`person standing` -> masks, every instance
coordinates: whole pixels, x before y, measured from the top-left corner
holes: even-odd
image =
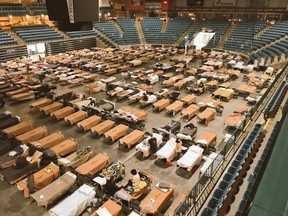
[[[150,154],[152,158],[153,159],[154,159],[158,156],[156,156],[157,148],[157,139],[153,136],[153,132],[149,140],[148,141],[148,142],[150,146]]]

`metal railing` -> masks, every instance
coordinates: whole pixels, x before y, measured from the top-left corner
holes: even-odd
[[[182,203],[175,209],[174,214],[176,216],[184,216],[182,215],[192,216],[197,215],[208,197],[226,168],[232,158],[247,135],[249,130],[247,129],[253,124],[250,124],[256,121],[263,111],[266,105],[274,93],[281,82],[288,73],[287,63],[284,68],[276,75],[274,80],[268,88],[261,98],[250,111],[245,120],[244,127],[238,128],[236,130],[228,140],[215,159],[208,168],[199,179],[195,186],[191,190]],[[213,171],[211,176],[211,170]]]

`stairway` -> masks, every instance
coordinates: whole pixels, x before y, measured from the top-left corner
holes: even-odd
[[[184,40],[185,36],[187,36],[191,33],[193,29],[196,25],[198,23],[194,22],[186,29],[186,30],[178,39],[175,43],[174,45],[177,46]]]
[[[142,26],[139,20],[137,19],[136,18],[135,24],[138,34],[140,42],[140,44],[146,44],[146,42],[142,27]]]
[[[268,25],[262,29],[253,36],[254,39],[257,39],[259,37],[270,28],[273,26],[268,26]]]
[[[221,38],[217,46],[216,47],[216,48],[221,49],[223,49],[225,43],[227,39],[233,31],[236,26],[237,25],[232,25],[232,22],[229,27]]]
[[[111,20],[116,29],[118,30],[121,35],[123,32],[124,32],[120,25],[114,20]]]
[[[16,41],[18,45],[24,45],[27,43],[22,39],[13,31],[9,29],[10,30],[5,30],[8,34],[10,36]]]
[[[273,41],[269,43],[264,46],[261,47],[256,50],[252,51],[252,54],[257,52],[263,49],[276,43],[286,39],[288,38],[288,35],[284,35],[286,36],[280,38],[280,39]]]
[[[165,19],[165,22],[164,20],[162,26],[161,31],[162,33],[166,32],[167,24],[168,26],[169,19]]]
[[[118,47],[118,44],[110,38],[97,29],[95,28],[94,27],[94,31],[99,35],[104,38],[115,47]],[[102,41],[102,43],[106,44],[106,43]],[[100,40],[98,37],[96,38],[99,40]]]

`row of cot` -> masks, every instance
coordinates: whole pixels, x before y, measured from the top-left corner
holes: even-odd
[[[56,179],[59,173],[59,167],[52,162],[41,170],[33,174],[34,181],[33,190],[28,186],[29,177],[17,183],[17,187],[21,190],[23,190],[26,197],[31,196],[41,206],[46,206],[54,202],[57,198],[68,190],[72,185],[76,178],[76,176],[70,172],[66,173],[57,180]],[[45,155],[52,157],[50,153],[54,149],[60,145],[67,150],[65,154],[63,151],[59,154],[54,153],[58,159],[58,163],[64,166],[75,167],[70,161],[72,157],[78,157],[74,153],[66,158],[61,158],[62,155],[66,155],[72,151],[71,148],[68,152],[68,145],[70,146],[68,142],[64,145],[61,144],[64,138],[62,134],[58,132],[46,136],[42,134],[44,138],[34,141],[33,140],[40,138],[39,128],[34,129],[25,133],[25,131],[28,127],[30,122],[22,122],[23,127],[19,124],[15,127],[19,128],[12,127],[4,130],[3,133],[9,135],[9,138],[12,134],[15,135],[24,132],[23,134],[16,136],[16,139],[29,144],[43,151]],[[75,171],[80,175],[93,177],[97,172],[105,167],[108,163],[108,157],[103,154],[99,154],[91,159],[91,153],[90,156],[85,158],[79,162],[79,159]],[[32,172],[37,171],[34,169],[23,175],[15,180],[9,182],[12,184],[26,176]],[[8,171],[11,173],[11,170],[1,171],[2,178],[8,181],[7,175]],[[162,208],[162,203],[155,205],[155,212]],[[50,212],[60,212],[58,204],[57,207],[52,208]],[[55,188],[56,181],[58,185],[61,181],[62,188]],[[170,199],[172,194],[169,193],[168,199]],[[55,191],[48,191],[53,187]],[[149,209],[147,210],[154,213],[154,210]],[[80,208],[79,212],[76,215],[84,210]],[[52,147],[50,146],[60,142],[60,143]],[[68,139],[67,141],[71,142],[74,140]],[[79,205],[74,208],[79,209]],[[42,127],[42,131],[46,129]],[[33,191],[33,195],[29,193]],[[51,147],[48,150],[47,147]],[[81,161],[82,165],[79,165]],[[53,182],[55,179],[55,184]],[[38,155],[40,157],[39,152]]]

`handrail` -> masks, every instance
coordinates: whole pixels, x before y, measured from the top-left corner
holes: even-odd
[[[274,80],[267,90],[256,104],[252,110],[250,111],[250,115],[246,117],[246,124],[242,127],[246,129],[242,130],[238,128],[235,132],[227,142],[227,143],[220,152],[218,156],[220,155],[224,156],[224,160],[217,167],[209,180],[205,175],[205,174],[201,177],[182,203],[174,210],[174,215],[179,216],[187,215],[188,216],[193,215],[197,215],[200,210],[219,179],[230,162],[236,152],[243,142],[251,128],[262,113],[262,112],[274,94],[284,78],[287,74],[286,68],[287,70],[288,62],[284,67],[279,74],[277,74]],[[213,171],[213,166],[215,166],[215,160],[211,165]],[[210,166],[207,170],[209,170]]]

